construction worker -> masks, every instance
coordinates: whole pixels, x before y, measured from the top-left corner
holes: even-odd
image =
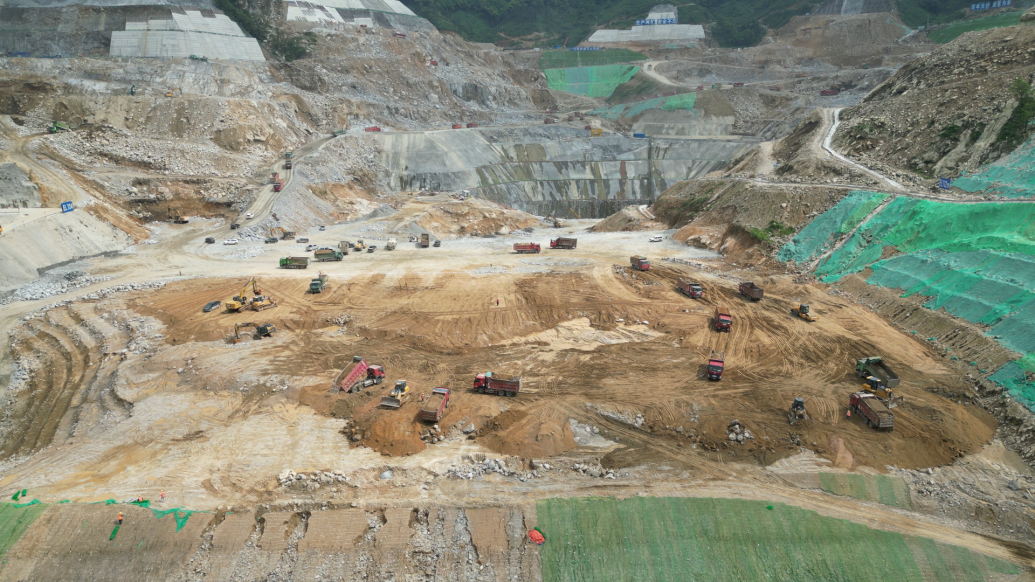
[[[163,504],[165,502],[165,498],[166,496],[164,491],[163,489],[160,493],[160,500]]]
[[[846,419],[849,420],[851,419],[851,409],[849,408],[846,413]]]
[[[141,494],[140,496],[139,494],[137,502],[140,503],[142,503],[144,500]]]
[[[118,513],[117,521],[118,519],[118,525],[120,525],[121,526],[123,522],[123,514],[120,510]]]

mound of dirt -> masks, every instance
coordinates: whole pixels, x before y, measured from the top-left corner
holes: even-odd
[[[592,232],[620,232],[650,230],[660,230],[665,228],[664,225],[648,218],[635,207],[626,207],[588,229]]]
[[[362,444],[385,455],[396,457],[412,455],[423,451],[426,445],[420,438],[419,426],[413,422],[409,422],[392,414],[382,414],[363,432]],[[397,413],[401,411],[389,411]]]
[[[479,433],[485,435],[478,439],[479,443],[499,453],[527,458],[543,458],[553,456],[575,448],[574,435],[569,423],[563,414],[541,411],[535,414],[530,414],[523,410],[508,410],[487,421]]]
[[[471,236],[480,236],[494,234],[505,234],[522,229],[540,226],[540,220],[532,215],[491,202],[478,199],[462,200],[456,200],[427,202],[418,202],[405,209],[395,224],[390,225],[389,232],[430,232],[438,235]]]

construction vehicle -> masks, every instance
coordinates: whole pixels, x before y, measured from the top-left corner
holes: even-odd
[[[255,296],[261,295],[261,292],[257,286],[257,280],[253,276],[249,281],[245,283],[238,295],[223,304],[228,312],[240,312],[242,308],[249,307],[250,301],[245,295],[249,286],[251,286]]]
[[[452,129],[460,129],[464,127],[463,124],[457,123],[452,125]]]
[[[722,306],[717,306],[713,315],[714,324],[717,331],[724,331],[729,332],[731,329],[732,317],[726,307]]]
[[[450,399],[450,389],[436,386],[428,398],[424,403],[420,411],[419,416],[422,421],[433,422],[438,422],[442,417]]]
[[[318,262],[341,261],[344,255],[342,252],[327,248],[315,250],[314,255],[315,260]]]
[[[385,376],[385,372],[382,366],[367,364],[362,356],[354,356],[352,361],[338,375],[332,383],[331,393],[339,393],[342,389],[349,393],[357,392],[371,385],[381,384]]]
[[[892,430],[894,423],[894,414],[872,394],[868,392],[855,392],[850,396],[849,405],[850,410],[858,415],[863,417],[867,425],[877,430]]]
[[[180,88],[176,88],[168,91],[165,95],[167,97],[173,97],[176,92],[179,92],[182,97],[182,89]]]
[[[515,243],[513,246],[513,250],[517,253],[521,254],[526,253],[540,253],[541,249],[541,245],[535,243],[529,242],[527,243]]]
[[[257,289],[255,289],[255,296],[251,299],[250,308],[254,311],[260,311],[271,308],[276,307],[277,305],[276,301],[271,297],[259,294]]]
[[[590,128],[590,133],[591,137],[601,137],[603,134],[603,129],[599,128],[592,128],[591,130]]]
[[[550,244],[550,249],[575,249],[577,245],[577,238],[572,238],[560,237],[555,239],[551,239]]]
[[[241,337],[240,330],[247,328],[256,328],[255,339],[261,339],[264,337],[270,337],[276,329],[274,325],[267,323],[262,325],[252,322],[247,322],[245,323],[239,323],[235,324],[234,329],[233,343],[237,343],[241,341]]]
[[[790,424],[793,425],[797,422],[803,420],[808,420],[809,417],[806,411],[803,398],[795,397],[791,405],[788,414],[788,419]]]
[[[285,152],[285,159],[292,159],[293,157],[293,151],[291,150],[289,150]]]
[[[134,85],[136,84],[132,85],[127,94],[131,96],[135,96],[136,86]]]
[[[283,238],[285,232],[286,232],[284,228],[280,227],[272,227],[268,230],[270,230],[270,235],[275,238]]]
[[[385,247],[385,249],[391,251],[396,249],[397,243],[397,239],[395,238],[389,238]]]
[[[338,245],[339,251],[344,255],[348,255],[351,243],[347,241],[340,241]]]
[[[711,350],[706,369],[707,373],[707,378],[710,380],[721,380],[724,369],[724,352],[718,352],[714,350]]]
[[[53,121],[51,126],[48,129],[49,133],[55,133],[69,131],[71,130],[63,123],[58,121]]]
[[[738,288],[741,295],[745,296],[750,300],[754,302],[760,301],[764,295],[764,290],[753,283],[749,281],[740,283]]]
[[[392,36],[396,38],[406,38],[407,35],[403,33],[393,33],[393,35]]]
[[[691,298],[699,299],[703,297],[703,289],[702,284],[685,279],[680,278],[677,282],[678,287],[681,293]]]
[[[367,127],[363,130],[366,132],[380,132],[383,130],[378,126],[370,126],[372,127]]]
[[[544,120],[544,124],[551,124],[555,123],[555,119],[551,118],[547,118],[545,119]]]
[[[284,164],[284,168],[285,170],[289,170],[293,168],[293,161],[291,160],[286,160]]]
[[[208,61],[207,57],[195,55],[190,55],[188,58],[192,60],[200,61],[204,62],[208,62]]]
[[[283,182],[279,181],[278,181],[273,184],[273,191],[276,192],[281,192],[283,188]]]
[[[630,261],[631,267],[639,271],[648,271],[650,268],[650,262],[646,257],[642,256],[631,256]]]
[[[356,252],[361,252],[366,249],[366,245],[363,239],[358,239],[356,243],[352,246]]]
[[[479,124],[475,122],[469,122],[471,123],[467,123],[466,126],[468,128],[475,128],[479,127]]]
[[[422,233],[420,239],[420,248],[428,248],[430,245],[430,235],[427,233]]]
[[[805,304],[799,304],[790,310],[792,316],[798,317],[809,322],[814,322],[818,320],[818,318],[811,314],[809,305]]]
[[[473,391],[484,394],[495,394],[513,397],[521,390],[522,384],[521,376],[509,379],[502,379],[498,378],[491,372],[487,372],[476,376],[473,383]]]
[[[387,396],[383,397],[380,404],[384,407],[388,408],[397,409],[401,407],[404,399],[408,397],[409,393],[409,386],[405,380],[398,380],[389,392]]]
[[[177,212],[172,212],[172,221],[177,224],[185,224],[190,223],[188,219]]]
[[[279,181],[279,173],[277,172],[272,172],[271,179],[271,184]]]
[[[312,279],[311,284],[310,282],[309,292],[314,293],[322,293],[327,284],[328,280],[328,275],[320,272],[317,278]]]
[[[279,267],[287,269],[305,269],[308,267],[309,259],[308,257],[282,257],[279,262]]]
[[[857,360],[856,370],[858,377],[863,378],[873,376],[878,378],[880,382],[889,388],[896,388],[900,382],[898,375],[885,363],[881,357],[868,357]]]
[[[284,240],[292,240],[296,238],[296,231],[288,231],[281,229],[283,233],[282,238]],[[299,240],[299,242],[307,242],[303,240]]]
[[[895,396],[893,389],[881,382],[878,377],[870,376],[865,379],[862,389],[867,392],[871,393],[884,403],[889,410],[900,405],[903,401],[903,396]]]

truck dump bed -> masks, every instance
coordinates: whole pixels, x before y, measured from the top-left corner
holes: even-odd
[[[444,388],[434,388],[430,396],[425,402],[420,412],[420,417],[422,421],[436,422],[440,420],[447,404],[450,393],[448,389]]]
[[[864,377],[870,375],[877,377],[883,384],[889,388],[896,388],[900,383],[900,379],[896,373],[879,357],[871,357],[858,360],[857,367],[857,371],[860,377]]]
[[[739,285],[739,292],[753,301],[758,301],[762,299],[764,295],[764,290],[752,282],[744,282]]]
[[[332,385],[331,393],[339,393],[341,390],[350,391],[353,385],[359,380],[364,377],[369,366],[362,357],[356,356],[339,374]]]

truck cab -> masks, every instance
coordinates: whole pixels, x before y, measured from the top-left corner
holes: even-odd
[[[707,365],[707,376],[709,380],[721,380],[724,367],[724,361],[721,359],[709,359]]]

